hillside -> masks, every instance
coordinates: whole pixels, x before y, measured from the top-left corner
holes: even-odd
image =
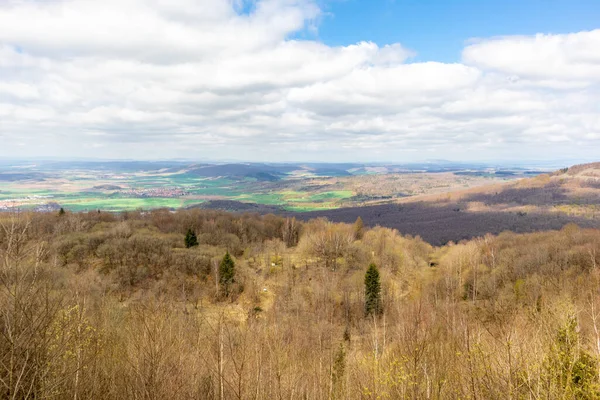
[[[360,225],[336,224],[320,220],[306,222],[270,215],[245,215],[198,209],[173,212],[163,210],[121,213],[0,213],[0,398],[225,400],[230,399],[490,399],[511,398],[578,399],[600,398],[598,334],[600,231],[570,225],[559,231],[493,235],[439,248],[387,228],[364,229]],[[193,234],[197,245],[184,239]]]
[[[600,227],[600,163],[577,165],[568,169],[502,184],[488,185],[450,193],[411,197],[386,204],[303,213],[298,216],[303,219],[325,217],[333,221],[352,223],[359,215],[368,226],[380,225],[396,229],[406,234],[417,235],[435,245],[481,236],[487,233],[497,234],[506,230],[523,233],[551,229],[559,229],[571,221],[583,227]]]

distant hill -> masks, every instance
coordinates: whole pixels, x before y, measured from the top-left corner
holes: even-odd
[[[356,166],[349,164],[271,164],[251,163],[234,163],[228,164],[205,165],[188,170],[189,174],[206,177],[254,178],[261,181],[276,181],[286,177],[290,173],[294,171],[305,171],[316,176],[351,176],[349,169]]]
[[[559,229],[569,223],[575,223],[582,227],[600,228],[600,163],[577,165],[577,166],[532,178],[527,178],[508,183],[480,187],[451,193],[407,198],[393,203],[370,206],[301,213],[297,216],[306,220],[317,217],[324,217],[337,222],[353,222],[359,216],[370,226],[379,225],[397,229],[404,234],[418,235],[430,243],[438,245],[451,241],[457,241],[483,235],[489,233],[497,234],[506,230],[523,233],[544,230]]]
[[[70,170],[90,170],[107,171],[130,172],[146,171],[169,170],[176,171],[190,164],[177,161],[40,161],[37,167],[43,170],[51,170],[55,171]]]
[[[275,166],[264,164],[238,164],[229,164],[207,165],[188,170],[188,174],[206,177],[214,177],[253,178],[266,181],[275,181],[281,179],[288,173],[298,168],[297,167],[288,165],[284,166]]]
[[[600,178],[600,162],[596,162],[594,163],[582,164],[573,166],[567,169],[566,172],[567,175],[582,178],[591,177],[595,177]]]
[[[47,177],[45,174],[36,172],[26,172],[22,173],[0,173],[0,181],[9,182],[30,181],[28,180],[39,181],[43,181]]]

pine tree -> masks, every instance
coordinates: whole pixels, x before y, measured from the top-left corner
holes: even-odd
[[[61,207],[59,211],[59,216],[61,216],[65,214],[65,212],[64,208]]]
[[[359,215],[356,220],[353,227],[354,232],[354,236],[356,240],[361,240],[364,234],[364,224],[362,219]]]
[[[379,272],[375,264],[371,263],[367,271],[365,277],[365,312],[366,316],[372,315],[379,315],[382,313],[381,294],[381,288]]]
[[[235,264],[228,251],[226,253],[221,262],[219,266],[219,283],[223,288],[226,294],[228,294],[230,286],[234,282],[235,268]]]
[[[185,237],[185,246],[186,248],[190,248],[196,246],[198,246],[198,241],[195,233],[190,229],[188,229],[188,230]]]

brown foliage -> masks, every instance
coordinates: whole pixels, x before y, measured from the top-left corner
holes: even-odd
[[[600,231],[568,225],[561,230],[528,234],[502,233],[435,248],[425,242],[379,226],[358,235],[354,226],[317,220],[301,223],[274,216],[240,215],[194,210],[178,212],[129,213],[119,216],[67,213],[68,222],[43,214],[0,215],[0,392],[2,398],[189,399],[326,399],[407,398],[411,399],[508,398],[598,398],[599,394],[600,316]],[[364,318],[364,276],[367,265],[373,262],[380,267],[384,313],[378,318]],[[218,263],[227,251],[236,252],[236,294],[225,299],[218,297]],[[190,227],[202,237],[200,246],[183,249],[183,236]],[[298,247],[292,242],[297,231]]]

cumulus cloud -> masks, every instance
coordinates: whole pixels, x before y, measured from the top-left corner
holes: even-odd
[[[532,37],[514,37],[494,38],[470,45],[465,49],[463,54],[465,62],[487,70],[495,70],[505,74],[510,74],[536,82],[555,81],[565,84],[581,82],[587,85],[600,82],[600,52],[598,48],[600,41],[600,30],[562,35],[545,35],[539,34]]]
[[[281,161],[301,159],[395,161],[430,158],[469,159],[526,157],[533,158],[592,156],[600,141],[600,30],[562,35],[545,35],[477,39],[466,46],[459,63],[414,62],[415,49],[407,49],[398,43],[383,46],[368,41],[333,48],[315,39],[297,40],[298,34],[317,26],[322,12],[313,0],[260,0],[249,2],[229,0],[66,0],[40,1],[9,0],[0,3],[0,156],[80,156],[130,158],[228,158]]]

